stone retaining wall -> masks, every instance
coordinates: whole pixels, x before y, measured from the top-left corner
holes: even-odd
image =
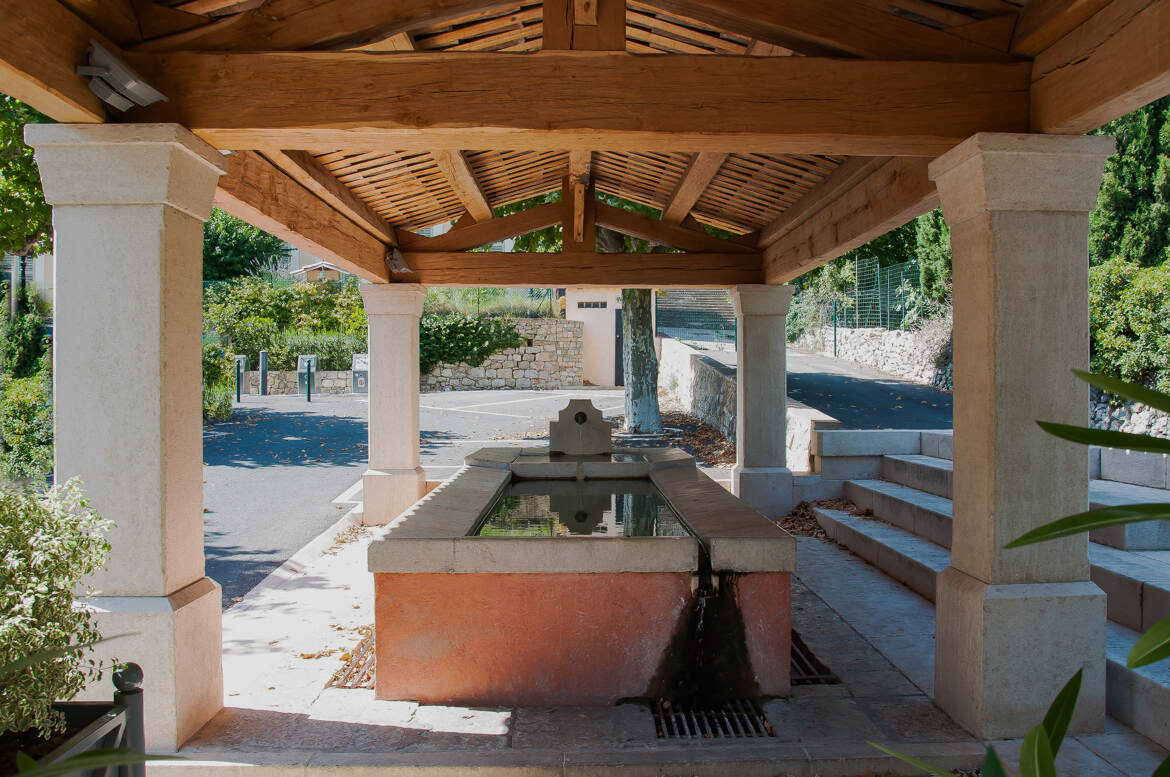
[[[949,355],[951,321],[949,316],[932,322],[920,329],[906,331],[877,328],[856,329],[838,327],[837,332],[837,357],[948,392],[953,390],[953,368]],[[806,332],[797,340],[796,344],[833,356],[833,328],[829,326]]]
[[[315,371],[313,392],[317,394],[338,394],[349,393],[352,389],[352,371]],[[267,386],[269,395],[284,395],[301,393],[297,386],[297,371],[275,371],[269,370]],[[246,371],[244,375],[243,393],[259,395],[259,371]]]
[[[489,356],[481,366],[441,363],[419,380],[422,391],[467,390],[502,388],[558,389],[582,385],[582,322],[558,319],[515,319],[514,323],[520,336],[526,340],[526,345],[515,349],[508,349]]]
[[[1126,401],[1119,404],[1111,403],[1106,395],[1094,388],[1090,388],[1090,424],[1095,428],[1115,430],[1131,433],[1151,435],[1162,438],[1170,438],[1170,415],[1141,404]]]

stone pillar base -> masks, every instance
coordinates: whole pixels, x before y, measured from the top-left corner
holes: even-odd
[[[732,492],[746,503],[766,516],[775,519],[788,514],[794,506],[793,497],[793,476],[791,471],[784,467],[745,467],[737,464],[732,470]]]
[[[93,609],[99,629],[104,636],[129,635],[95,647],[94,657],[107,664],[113,659],[138,663],[144,671],[145,738],[150,752],[174,752],[223,708],[221,588],[215,581],[204,577],[166,597],[93,597],[81,601]],[[99,682],[79,695],[78,699],[109,701],[114,691],[108,671]]]
[[[425,472],[420,466],[410,469],[377,470],[369,469],[363,475],[363,505],[360,524],[370,526],[387,524],[412,505],[426,493]]]
[[[936,653],[934,697],[937,704],[974,735],[982,739],[1021,737],[1040,722],[1057,693],[1079,668],[1085,670],[1070,733],[1100,732],[1105,728],[1105,594],[1091,582],[988,584],[950,566],[938,578],[936,597]]]

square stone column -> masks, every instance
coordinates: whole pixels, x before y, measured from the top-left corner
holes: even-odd
[[[34,148],[46,199],[53,206],[56,270],[54,289],[54,377],[55,476],[58,483],[79,475],[97,512],[114,521],[108,566],[90,581],[101,594],[90,601],[103,634],[136,633],[97,648],[98,656],[137,662],[144,668],[148,747],[173,751],[222,707],[220,588],[204,576],[202,501],[201,334],[202,222],[209,216],[217,180],[226,168],[221,154],[178,125],[45,125],[29,125],[25,137]],[[87,692],[90,698],[110,698],[109,679]]]
[[[787,285],[738,285],[730,290],[737,317],[738,335],[736,442],[737,462],[733,470],[733,493],[766,516],[776,518],[787,514],[793,506],[792,475],[786,464],[786,317],[794,287]]]
[[[938,704],[980,738],[1017,737],[1039,723],[1055,694],[1079,668],[1085,673],[1072,731],[1102,730],[1105,710],[1105,596],[1090,580],[1085,535],[1011,550],[1002,546],[1032,528],[1088,508],[1086,448],[1045,434],[1034,422],[1041,420],[1087,425],[1088,389],[1069,370],[1086,367],[1088,358],[1088,227],[1105,160],[1114,148],[1110,137],[977,134],[933,162],[930,166],[952,234],[954,290],[954,526],[951,565],[941,574],[937,587],[935,697]]]
[[[368,319],[369,355],[369,469],[363,474],[363,524],[384,526],[421,497],[425,490],[425,475],[419,459],[419,323],[426,292],[425,286],[414,284],[362,284],[361,289]]]

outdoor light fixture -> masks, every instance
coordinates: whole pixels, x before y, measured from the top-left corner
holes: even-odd
[[[88,79],[89,88],[105,103],[121,111],[125,111],[136,105],[146,106],[158,101],[167,101],[167,97],[157,90],[147,84],[127,65],[119,60],[96,40],[91,40],[88,52],[88,65],[80,65],[75,69],[78,74]]]

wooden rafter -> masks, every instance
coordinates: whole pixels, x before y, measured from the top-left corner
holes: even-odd
[[[710,254],[706,253],[670,253],[602,254],[591,252],[540,253],[417,253],[404,251],[403,255],[419,283],[431,285],[478,286],[604,286],[669,288],[674,287],[719,288],[732,285],[764,282],[759,253]]]
[[[196,29],[162,37],[142,44],[138,49],[148,51],[196,50],[239,51],[355,48],[377,42],[400,32],[410,32],[428,25],[457,18],[476,11],[510,6],[515,0],[323,0],[284,0],[267,4],[263,14],[244,13],[216,20]]]
[[[680,151],[726,151],[750,146],[760,153],[939,155],[977,131],[1021,131],[1026,128],[1029,64],[889,62],[817,59],[804,57],[633,57],[619,52],[545,52],[523,57],[495,53],[478,54],[258,53],[203,54],[182,52],[161,57],[135,56],[131,62],[172,99],[134,112],[138,121],[176,121],[220,148],[365,148],[371,150],[414,150],[490,148],[581,150],[638,150],[666,145]]]
[[[318,257],[369,280],[383,282],[389,279],[389,272],[385,264],[386,245],[320,199],[257,153],[244,151],[228,157],[229,171],[220,181],[214,200],[216,206]]]
[[[400,235],[403,251],[449,252],[466,250],[483,246],[560,223],[564,215],[564,206],[558,202],[532,208],[510,215],[476,223],[457,224],[446,233],[433,237],[425,237],[418,235]]]
[[[645,217],[627,210],[607,205],[599,202],[596,206],[596,223],[624,234],[687,251],[726,253],[756,253],[752,247],[714,237],[704,232],[658,220]]]
[[[543,0],[543,26],[542,49],[549,50],[625,51],[626,46],[625,21],[626,6],[625,0]]]
[[[724,153],[702,152],[694,156],[683,177],[662,213],[662,221],[673,224],[680,224],[685,219],[724,163],[728,155]]]
[[[794,205],[786,210],[776,219],[761,230],[758,241],[759,248],[763,249],[775,242],[783,235],[790,232],[821,209],[864,180],[889,161],[889,158],[853,157],[845,162],[825,178],[814,190],[804,196]]]
[[[858,0],[696,0],[648,0],[656,7],[812,56],[855,56],[876,59],[903,59],[949,61],[1004,61],[1009,59],[1005,53],[924,25],[918,24]]]
[[[358,199],[350,189],[343,184],[308,152],[296,150],[267,151],[264,156],[273,164],[306,188],[338,210],[372,235],[388,245],[396,245],[395,229],[390,225],[366,203]]]
[[[464,204],[467,210],[476,221],[491,220],[492,210],[477,181],[474,174],[461,150],[438,150],[431,153],[460,201]]]
[[[848,187],[840,187],[840,181],[825,182],[823,192],[812,191],[807,211],[764,250],[766,283],[783,283],[879,236],[936,206],[938,202],[937,191],[927,172],[928,159],[896,158],[884,162]]]
[[[1170,0],[1115,0],[1037,56],[1034,64],[1031,100],[1031,123],[1034,132],[1081,134],[1134,110],[1170,92]]]
[[[1072,31],[1110,3],[1110,0],[1031,0],[1020,13],[1011,44],[1012,52],[1022,56],[1035,56]]]

